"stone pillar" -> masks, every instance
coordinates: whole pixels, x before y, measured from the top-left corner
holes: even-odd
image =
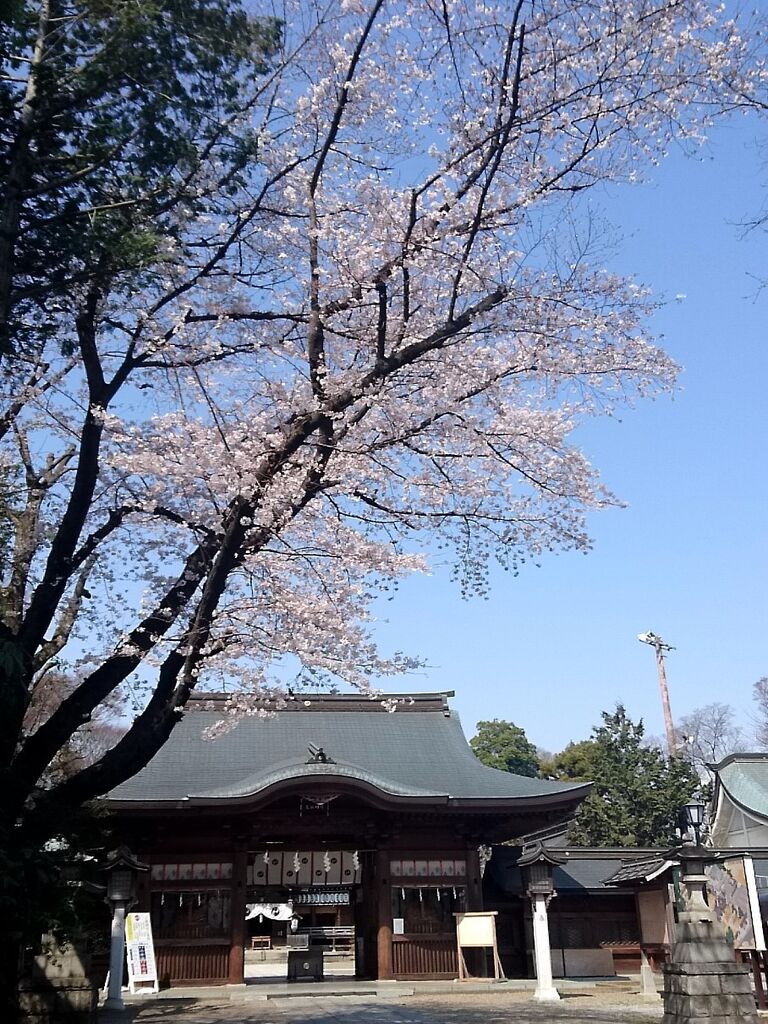
[[[244,949],[246,940],[247,926],[245,921],[247,894],[246,886],[247,880],[247,851],[241,843],[234,849],[231,901],[231,924],[228,980],[228,984],[244,984]]]
[[[641,994],[644,999],[658,1000],[659,996],[653,971],[645,950],[641,948]]]
[[[125,927],[126,901],[114,901],[111,930],[109,980],[107,998],[104,1005],[106,1009],[125,1009],[122,997],[122,990],[123,970],[125,958]]]
[[[704,898],[704,888],[707,880],[703,870],[705,861],[712,858],[711,851],[698,848],[684,849],[679,854],[684,872],[683,880],[691,892],[686,909],[680,913],[670,962],[664,966],[664,1024],[700,1024],[703,1017],[708,1024],[757,1024],[758,1018],[747,964],[736,964],[735,954],[720,925],[715,919]]]
[[[392,919],[392,909],[390,871],[390,853],[387,849],[378,851],[376,859],[376,874],[375,883],[377,887],[378,895],[377,959],[377,972],[378,980],[393,980]]]
[[[542,894],[531,895],[532,911],[534,951],[535,968],[537,983],[533,998],[542,1002],[559,1001],[560,997],[558,992],[553,983],[547,907],[548,897]]]

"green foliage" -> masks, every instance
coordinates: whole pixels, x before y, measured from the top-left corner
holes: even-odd
[[[478,759],[490,767],[528,777],[535,777],[539,771],[539,760],[536,748],[527,738],[524,730],[513,723],[502,720],[495,719],[491,721],[482,721],[477,724],[478,734],[470,740],[470,744]]]
[[[591,781],[594,776],[594,760],[597,749],[597,743],[593,740],[584,740],[576,742],[569,742],[562,752],[541,761],[540,774],[544,778],[568,781]]]
[[[1,324],[0,352],[27,348],[57,328],[52,313],[70,304],[73,290],[89,285],[98,294],[130,293],[177,243],[182,219],[216,212],[220,195],[243,185],[243,171],[255,153],[239,118],[249,83],[263,75],[281,42],[281,23],[273,18],[252,18],[236,0],[76,0],[62,9],[55,5],[56,22],[43,31],[44,47],[30,66],[41,25],[40,5],[29,0],[6,11],[0,62],[8,75],[0,78],[0,182],[4,182],[2,217],[8,226],[1,256],[13,278],[11,295],[0,297],[7,322]],[[205,190],[196,174],[205,160],[218,169]]]
[[[642,721],[633,723],[622,705],[617,705],[615,712],[602,714],[603,724],[594,729],[592,739],[579,744],[572,744],[554,761],[564,758],[565,771],[574,771],[573,775],[561,774],[560,778],[583,778],[582,772],[588,772],[594,784],[592,791],[580,808],[570,835],[571,841],[579,845],[600,846],[657,846],[675,842],[675,829],[681,808],[699,786],[698,776],[689,762],[678,758],[666,758],[660,749],[644,745],[644,727]]]
[[[17,943],[34,942],[44,933],[52,934],[58,939],[66,940],[81,931],[85,913],[93,913],[93,908],[85,908],[92,900],[82,882],[105,883],[92,856],[83,857],[84,852],[104,852],[104,846],[110,842],[108,822],[103,813],[89,805],[81,808],[62,808],[59,820],[50,822],[50,834],[44,841],[16,827],[5,833],[0,824],[0,919],[3,923],[3,938]]]

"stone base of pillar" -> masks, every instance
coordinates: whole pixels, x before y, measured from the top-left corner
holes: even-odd
[[[543,990],[536,989],[533,995],[533,1000],[537,1002],[553,1002],[560,1001],[560,996],[558,992],[554,987],[549,989]]]
[[[641,997],[646,1000],[657,1002],[660,998],[660,994],[658,990],[655,977],[646,953],[641,950]]]
[[[672,963],[664,965],[664,1015],[662,1024],[692,1024],[705,1018],[708,1024],[758,1024],[758,1018],[748,965],[737,964],[733,962],[711,963]]]

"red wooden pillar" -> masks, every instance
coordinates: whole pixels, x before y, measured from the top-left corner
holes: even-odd
[[[375,881],[378,891],[377,965],[377,972],[378,980],[393,980],[392,919],[390,867],[390,850],[379,850],[376,857],[376,872]]]
[[[466,906],[467,912],[478,912],[483,910],[482,882],[478,847],[472,847],[467,849],[466,859],[467,869]]]
[[[131,910],[138,912],[151,912],[151,898],[150,894],[151,888],[151,870],[146,870],[138,873],[136,877],[136,901]],[[149,864],[149,858],[142,854],[137,857],[141,862]]]
[[[481,875],[479,851],[477,846],[467,847],[466,860],[467,869],[466,896],[466,911],[471,912],[483,911],[482,879]],[[469,950],[465,955],[471,974],[480,977],[488,977],[487,955],[485,950]]]
[[[244,953],[247,930],[245,919],[247,894],[246,884],[247,878],[247,851],[241,843],[234,849],[233,860],[233,866],[231,908],[231,935],[229,957],[228,984],[244,984]]]

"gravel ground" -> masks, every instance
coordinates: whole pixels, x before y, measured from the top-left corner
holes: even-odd
[[[571,1024],[645,1024],[661,1018],[661,1002],[642,1005],[632,993],[598,991],[587,994],[571,994],[556,1004],[538,1005],[531,1001],[529,992],[508,991],[504,993],[475,993],[463,995],[429,995],[400,998],[326,997],[320,996],[264,1001],[238,1000],[215,1002],[184,999],[160,1001],[140,1007],[132,1006],[122,1014],[101,1013],[100,1024],[508,1024],[538,1024],[561,1021]]]

